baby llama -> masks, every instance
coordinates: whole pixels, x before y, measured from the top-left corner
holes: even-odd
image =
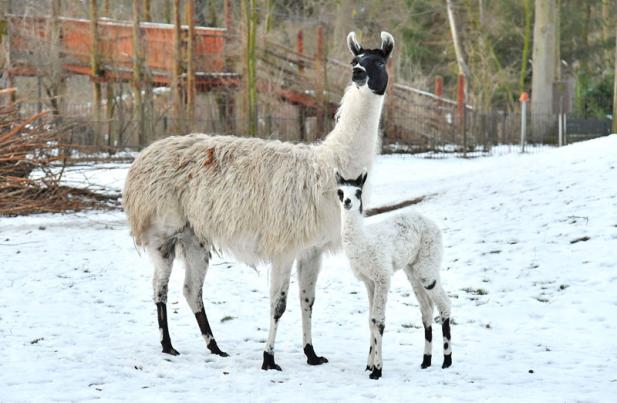
[[[392,35],[382,31],[380,49],[363,49],[352,32],[346,37],[352,55],[352,82],[342,98],[335,127],[321,143],[312,145],[287,143],[242,137],[195,134],[168,137],[151,144],[135,160],[128,172],[123,195],[123,204],[135,243],[147,251],[154,265],[153,289],[163,353],[177,355],[170,338],[166,305],[168,284],[174,259],[183,259],[186,269],[183,293],[195,317],[207,347],[214,355],[227,356],[217,345],[204,308],[202,290],[209,264],[211,248],[215,247],[229,253],[245,264],[271,263],[270,288],[270,328],[263,355],[262,369],[281,369],[274,361],[274,346],[278,323],[285,310],[292,266],[296,259],[302,318],[304,351],[308,364],[319,365],[328,361],[314,352],[311,334],[311,317],[322,252],[340,248],[340,215],[335,193],[334,169],[338,168],[343,174],[356,176],[373,163],[377,145],[378,127],[388,80],[386,65],[394,46]]]
[[[450,301],[442,286],[440,278],[440,267],[443,249],[441,232],[435,223],[420,214],[412,212],[400,213],[378,223],[365,225],[363,218],[362,190],[367,176],[365,172],[353,180],[345,179],[336,171],[337,193],[341,208],[342,234],[343,247],[354,273],[366,285],[369,301],[369,324],[371,335],[367,369],[371,371],[370,378],[377,379],[381,378],[383,368],[382,339],[385,326],[385,309],[392,275],[395,271],[403,269],[419,302],[425,334],[425,346],[421,368],[426,368],[431,365],[432,345],[432,323],[433,305],[436,304],[441,317],[444,348],[444,358],[442,369],[452,365],[450,322]]]

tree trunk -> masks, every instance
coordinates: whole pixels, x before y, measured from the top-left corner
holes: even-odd
[[[186,8],[186,13],[185,11],[188,27],[188,34],[186,58],[187,90],[187,114],[189,129],[190,131],[195,130],[194,127],[195,100],[196,96],[195,70],[194,61],[195,31],[195,0],[185,0]]]
[[[142,36],[140,24],[142,0],[133,0],[133,111],[134,119],[137,125],[138,141],[138,145],[140,149],[146,146],[145,126],[144,115],[144,104],[142,99],[143,77],[143,61]]]
[[[447,0],[447,11],[451,34],[456,57],[459,70],[459,74],[464,74],[467,78],[466,83],[470,77],[470,73],[467,65],[465,61],[465,57],[460,39],[459,31],[457,26],[453,6],[453,0]]]
[[[613,98],[612,121],[612,132],[617,134],[617,30],[616,28],[615,43],[615,48],[614,71],[614,83]]]
[[[144,16],[143,20],[146,22],[150,22],[152,21],[151,8],[151,1],[149,0],[143,0],[144,2]]]
[[[521,70],[519,84],[519,90],[522,94],[526,89],[525,86],[527,73],[527,69],[529,54],[529,48],[531,40],[532,20],[531,0],[524,0],[524,32],[523,45],[521,65]]]
[[[92,40],[91,59],[91,77],[93,84],[93,108],[94,130],[95,139],[94,140],[94,144],[98,146],[103,143],[101,137],[101,120],[102,115],[101,111],[102,105],[102,92],[100,80],[102,74],[100,62],[99,40],[98,27],[98,7],[97,0],[90,0],[89,5],[90,20]]]
[[[64,109],[66,89],[66,82],[64,72],[62,57],[61,27],[59,18],[61,11],[61,0],[52,0],[51,31],[52,52],[51,56],[53,61],[52,64],[52,69],[50,73],[51,101],[53,112],[56,115],[60,116],[64,113]]]
[[[243,0],[244,9],[246,21],[246,54],[247,82],[248,122],[248,134],[251,136],[257,136],[257,94],[256,85],[256,35],[257,21],[256,0]]]
[[[556,0],[535,0],[535,17],[533,47],[532,93],[531,98],[532,124],[532,135],[537,136],[543,136],[550,129],[552,120],[553,86],[556,76],[556,59],[557,55],[556,44],[556,14],[558,10],[556,6]]]
[[[173,38],[174,44],[174,61],[175,59],[172,83],[173,89],[173,117],[174,121],[172,127],[175,134],[179,134],[183,132],[182,124],[183,116],[183,104],[182,61],[183,59],[181,45],[182,38],[180,0],[173,0],[173,12],[174,34]]]

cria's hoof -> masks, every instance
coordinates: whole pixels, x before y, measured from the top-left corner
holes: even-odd
[[[430,355],[424,355],[423,358],[423,360],[421,364],[421,368],[424,369],[425,369],[431,366],[431,360],[432,356]]]
[[[215,340],[213,339],[212,339],[207,346],[207,347],[210,351],[213,354],[218,355],[222,357],[227,357],[230,355],[229,354],[220,350]]]
[[[374,368],[369,376],[370,379],[374,379],[376,380],[380,378],[381,378],[382,374],[382,370],[377,368]]]
[[[451,354],[447,354],[449,355],[444,355],[444,360],[442,365],[442,369],[449,368],[452,364],[452,358]]]
[[[317,356],[311,344],[306,344],[304,348],[304,352],[307,357],[307,363],[310,365],[320,365],[326,363],[328,363],[328,359],[324,357],[320,356]]]
[[[163,353],[169,354],[175,356],[179,355],[181,354],[170,345],[168,346],[164,346],[162,350]]]
[[[274,356],[264,351],[263,356],[263,363],[261,369],[264,370],[268,370],[272,369],[280,371],[282,370],[281,367],[274,362]]]

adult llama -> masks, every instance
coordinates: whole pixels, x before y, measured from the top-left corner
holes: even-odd
[[[262,370],[281,369],[274,361],[274,347],[278,322],[285,310],[292,265],[296,259],[303,328],[303,344],[308,364],[319,365],[329,361],[314,352],[311,331],[311,316],[322,253],[338,249],[341,243],[339,206],[336,199],[334,170],[353,178],[372,165],[376,151],[378,127],[388,80],[386,64],[395,44],[390,33],[381,32],[381,48],[363,49],[352,31],[346,39],[352,55],[352,83],[346,90],[337,113],[335,127],[321,143],[311,145],[295,144],[252,138],[198,134],[168,137],[151,144],[136,159],[129,170],[124,189],[123,204],[136,245],[146,250],[154,266],[153,288],[163,353],[179,355],[172,345],[169,333],[166,306],[168,284],[174,259],[183,259],[186,269],[183,293],[194,314],[208,349],[214,354],[228,356],[218,346],[207,318],[202,298],[202,289],[213,247],[225,251],[246,264],[270,263],[271,267],[270,284],[270,330],[263,354]]]

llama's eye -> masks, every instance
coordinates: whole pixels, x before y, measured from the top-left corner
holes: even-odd
[[[343,201],[343,197],[344,197],[343,191],[339,189],[337,193],[340,200],[341,201]]]
[[[357,189],[355,195],[358,200],[360,200],[362,193],[362,191],[358,189],[358,191]]]
[[[353,59],[350,64],[353,66],[357,65],[359,63],[357,59]]]
[[[377,61],[377,66],[382,67],[386,66],[384,65],[386,64],[382,61]]]

